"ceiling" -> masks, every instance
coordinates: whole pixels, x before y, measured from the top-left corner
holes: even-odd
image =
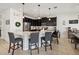
[[[57,14],[68,13],[74,13],[79,12],[79,3],[25,3],[24,8],[24,14],[31,17],[36,18],[40,15],[42,17],[49,17],[49,12],[51,16],[56,16]],[[2,11],[6,9],[11,8],[23,7],[24,6],[20,3],[0,3],[0,11]],[[50,10],[50,12],[48,8],[52,8]],[[40,7],[37,6],[40,4]]]

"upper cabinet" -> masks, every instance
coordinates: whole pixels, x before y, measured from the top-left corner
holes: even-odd
[[[36,19],[25,18],[24,17],[23,22],[27,22],[31,23],[31,26],[41,26],[41,20],[39,19],[40,20]]]
[[[31,23],[31,26],[56,26],[57,24],[57,17],[55,17],[49,18],[52,20],[48,20],[50,19],[46,17],[41,18],[43,19],[34,19],[26,18],[22,21],[24,22],[28,22]]]
[[[57,17],[51,17],[49,21],[49,18],[44,17],[43,19],[42,17],[42,24],[41,22],[42,26],[56,26],[57,24]]]

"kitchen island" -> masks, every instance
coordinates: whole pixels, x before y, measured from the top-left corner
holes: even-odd
[[[22,39],[23,37],[23,50],[28,50],[29,44],[29,42],[30,34],[36,32],[34,33],[39,32],[39,39],[38,37],[39,41],[39,47],[41,47],[41,37],[44,36],[45,36],[45,32],[54,32],[52,31],[24,31],[24,32],[19,34],[18,32],[17,35],[20,35],[21,34]],[[31,47],[34,48],[34,47],[35,46]]]

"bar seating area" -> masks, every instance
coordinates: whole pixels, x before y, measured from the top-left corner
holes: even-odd
[[[41,42],[39,43],[39,36],[39,32],[32,33],[30,34],[30,38],[28,40],[28,47],[30,55],[32,55],[32,50],[36,50],[37,48],[38,55],[40,53],[40,49],[38,48],[45,47],[45,51],[47,51],[47,47],[50,46],[51,51],[52,50],[52,46],[53,40],[55,37],[58,45],[59,44],[57,31],[56,33],[54,33],[55,31],[53,33],[51,32],[45,32],[45,36],[42,36],[41,38]],[[9,48],[8,52],[9,54],[11,49],[12,49],[12,53],[10,54],[14,55],[14,51],[19,48],[21,47],[22,51],[23,49],[23,38],[19,37],[15,38],[14,33],[10,32],[8,32],[9,36],[9,40],[10,40],[9,44]],[[39,44],[42,44],[41,45],[41,47],[39,47]],[[13,42],[13,47],[12,45]],[[17,47],[17,48],[16,49],[16,47]]]

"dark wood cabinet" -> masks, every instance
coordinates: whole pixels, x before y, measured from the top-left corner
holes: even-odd
[[[48,20],[50,19],[46,17],[44,17],[43,19],[42,17],[41,24],[43,26],[56,26],[57,24],[57,17],[54,17],[50,18],[52,20]]]
[[[41,19],[31,19],[26,17],[26,18],[23,19],[23,22],[28,22],[32,25],[30,26],[56,26],[57,24],[57,17],[52,17],[50,21],[49,22],[49,18],[45,17],[44,17]]]
[[[41,26],[41,19],[37,20],[36,19],[36,24],[37,26]]]
[[[41,19],[34,19],[26,18],[26,16],[23,20],[23,22],[27,22],[31,23],[31,26],[41,26]]]
[[[41,21],[39,20],[32,20],[31,22],[31,26],[41,26]]]

